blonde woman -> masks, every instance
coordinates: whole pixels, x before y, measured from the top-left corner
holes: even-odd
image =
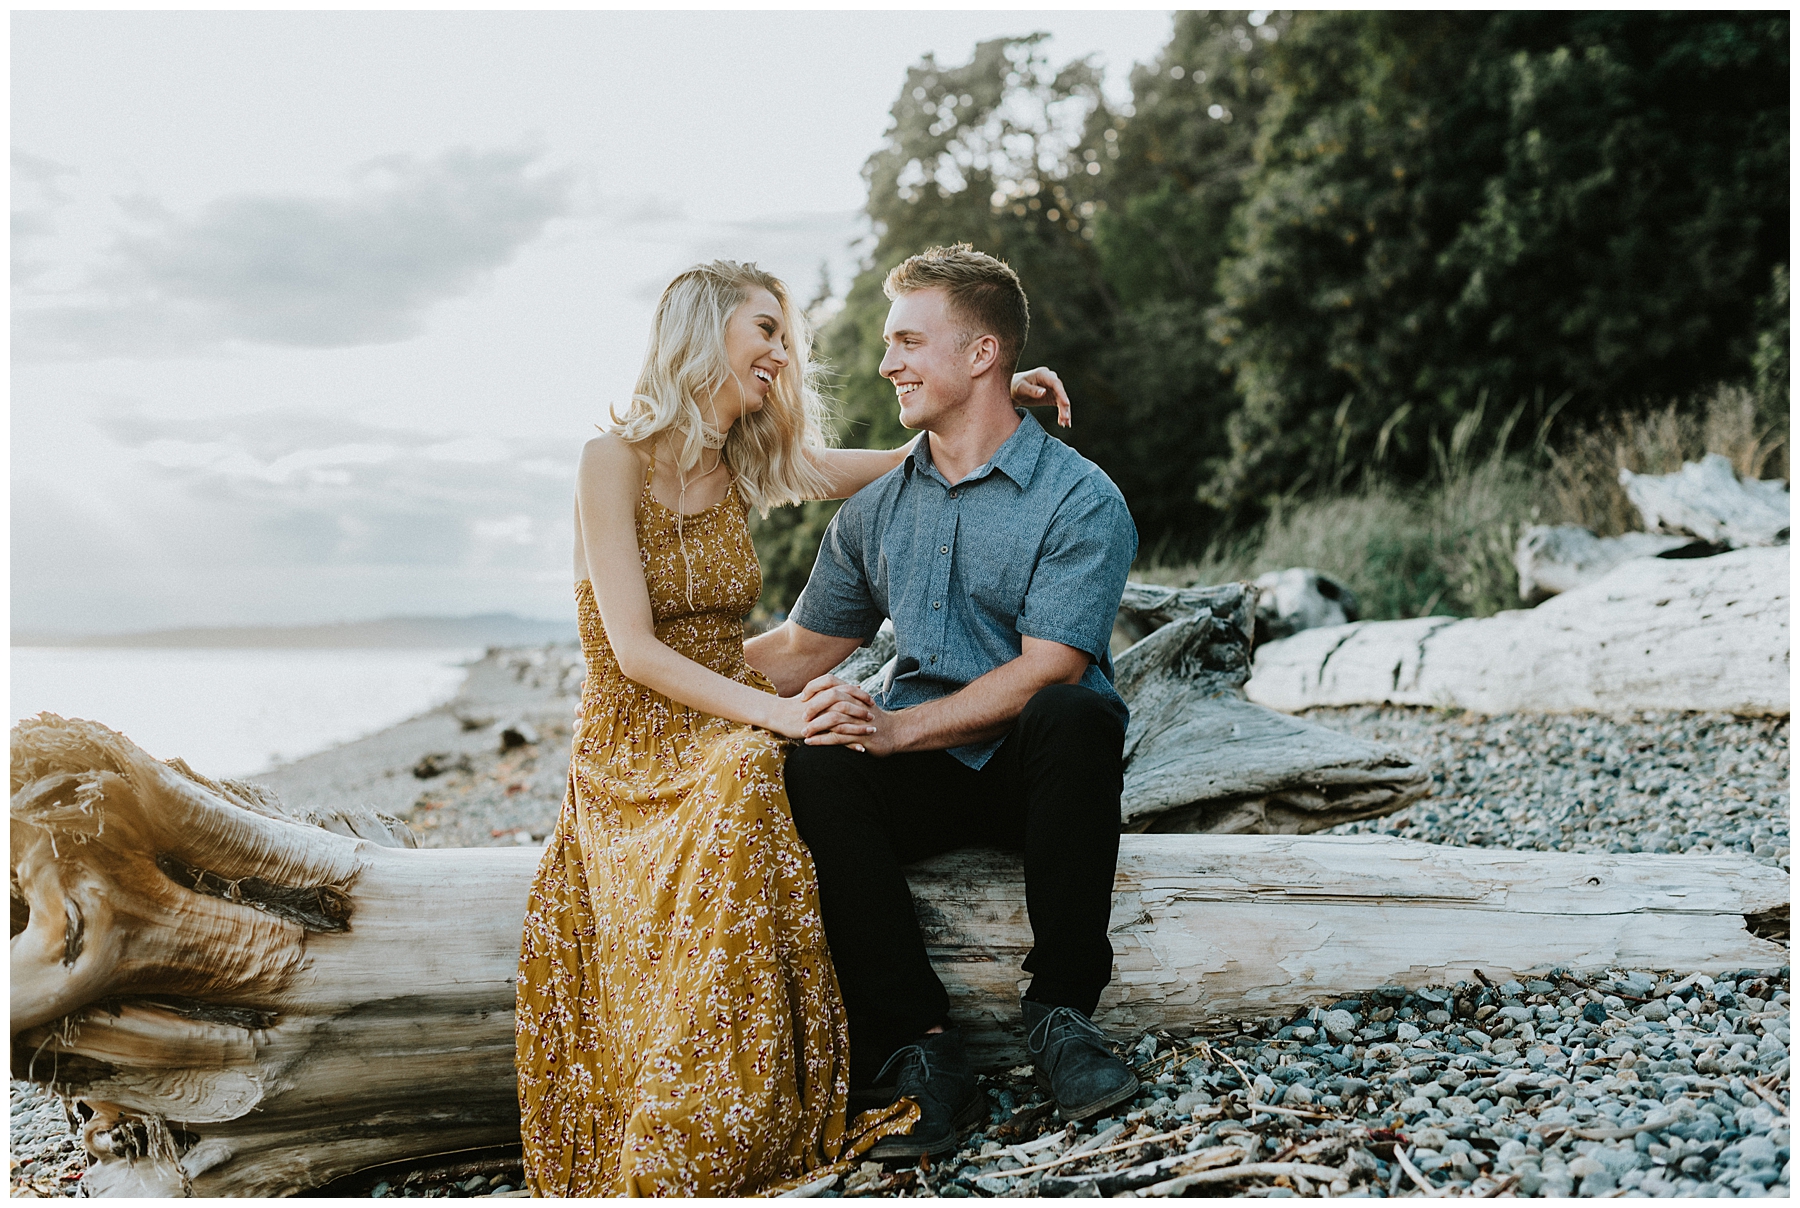
[[[847,495],[898,465],[907,452],[827,449],[805,325],[782,282],[753,266],[720,261],[686,271],[666,288],[655,313],[649,350],[630,405],[582,452],[576,495],[574,573],[587,678],[575,725],[568,796],[533,885],[524,931],[517,996],[517,1051],[526,1178],[535,1195],[733,1194],[768,1190],[857,1157],[882,1136],[911,1127],[917,1111],[908,1101],[846,1121],[848,1046],[845,1016],[821,927],[812,862],[793,827],[782,779],[786,740],[847,741],[868,732],[866,698],[820,681],[785,699],[745,659],[741,621],[759,596],[761,578],[747,526],[747,509]],[[1014,395],[1026,402],[1056,399],[1065,424],[1068,404],[1054,373],[1040,369],[1014,377]]]

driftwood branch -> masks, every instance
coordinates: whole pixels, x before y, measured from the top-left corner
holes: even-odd
[[[370,815],[288,817],[273,798],[249,786],[204,780],[177,762],[161,764],[103,726],[45,716],[13,731],[12,1002],[14,1075],[47,1083],[90,1106],[88,1191],[103,1195],[279,1195],[310,1187],[370,1166],[517,1140],[512,985],[528,887],[539,853],[515,848],[410,850],[397,846],[394,824]],[[1111,926],[1117,966],[1099,1020],[1114,1033],[1286,1010],[1385,983],[1420,985],[1565,968],[1650,967],[1712,971],[1785,963],[1786,949],[1747,931],[1747,916],[1767,935],[1787,906],[1786,875],[1744,858],[1570,855],[1459,849],[1378,837],[1124,835]],[[1018,1059],[1015,995],[1030,934],[1017,857],[969,850],[909,870],[931,953],[981,1061]]]
[[[1405,753],[1245,702],[1257,590],[1243,582],[1203,588],[1174,588],[1128,583],[1118,614],[1118,630],[1147,635],[1116,657],[1115,684],[1132,712],[1126,740],[1122,812],[1126,830],[1186,833],[1308,833],[1396,810],[1429,791],[1429,770]],[[891,627],[884,626],[869,647],[859,649],[836,672],[873,689],[882,684],[896,649]]]
[[[1713,452],[1698,462],[1685,463],[1679,472],[1662,475],[1642,475],[1621,468],[1619,479],[1632,503],[1639,509],[1646,531],[1687,534],[1715,544],[1736,547],[1767,546],[1789,540],[1789,491],[1783,481],[1739,481],[1728,458]]]
[[[1514,564],[1518,576],[1520,600],[1535,604],[1558,594],[1592,584],[1619,564],[1641,557],[1683,557],[1704,556],[1723,552],[1718,548],[1691,537],[1637,532],[1602,538],[1577,525],[1533,525],[1521,535],[1515,547]]]
[[[1385,984],[1416,986],[1475,981],[1478,968],[1493,981],[1545,972],[1631,968],[1719,970],[1785,964],[1786,947],[1751,932],[1785,935],[1787,874],[1744,857],[1611,856],[1447,847],[1378,836],[1145,836],[1124,837],[1111,919],[1116,978],[1099,1005],[1098,1022],[1121,1036],[1185,1021],[1274,1014]],[[1022,1043],[1012,1008],[1031,941],[1019,865],[1009,854],[968,850],[911,869],[910,880],[931,953],[953,996],[953,1013],[976,1028],[971,1043],[988,1060],[1011,1060]]]
[[[1558,596],[1535,609],[1475,619],[1432,617],[1309,630],[1257,649],[1249,700],[1292,712],[1318,706],[1383,703],[1467,708],[1481,712],[1670,709],[1786,715],[1789,709],[1789,547],[1743,549],[1700,559],[1640,559],[1621,564],[1595,583]]]
[[[1132,712],[1127,737],[1123,813],[1126,829],[1194,833],[1309,833],[1360,818],[1390,813],[1429,790],[1429,771],[1406,754],[1244,701],[1243,686],[1249,671],[1249,634],[1256,594],[1240,583],[1205,589],[1134,589],[1125,598],[1153,619],[1171,618],[1117,658],[1116,683]]]

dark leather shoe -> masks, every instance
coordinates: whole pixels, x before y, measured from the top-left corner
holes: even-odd
[[[1027,1000],[1021,1003],[1027,1032],[1027,1055],[1034,1068],[1035,1081],[1056,1101],[1061,1116],[1068,1121],[1084,1120],[1114,1106],[1129,1101],[1139,1093],[1140,1083],[1132,1069],[1112,1052],[1103,1033],[1086,1015],[1070,1007],[1055,1007]]]
[[[923,1155],[939,1158],[956,1151],[959,1134],[986,1117],[988,1104],[968,1065],[960,1032],[953,1028],[941,1033],[929,1034],[893,1054],[882,1068],[871,1091],[854,1094],[852,1099],[871,1106],[877,1098],[883,1105],[901,1097],[912,1098],[921,1108],[921,1117],[909,1133],[883,1137],[867,1154],[872,1161],[914,1160]]]

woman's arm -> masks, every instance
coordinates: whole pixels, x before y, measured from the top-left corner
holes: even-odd
[[[834,449],[810,450],[809,455],[828,481],[827,492],[822,498],[844,499],[900,464],[917,442],[916,438],[892,450]],[[1071,404],[1058,375],[1045,366],[1013,375],[1010,392],[1015,401],[1026,406],[1054,404],[1058,410],[1058,425],[1065,428],[1072,428]]]
[[[592,439],[583,449],[577,480],[577,522],[589,575],[606,633],[623,673],[632,680],[694,709],[768,729],[791,738],[802,738],[837,726],[839,734],[850,734],[865,706],[850,693],[836,693],[822,708],[796,697],[781,698],[729,679],[680,654],[658,639],[636,538],[635,513],[644,473],[644,461],[625,441],[611,434]],[[696,568],[700,574],[713,573],[702,561]]]

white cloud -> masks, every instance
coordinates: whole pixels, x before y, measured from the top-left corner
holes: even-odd
[[[56,232],[58,212],[69,206],[71,198],[62,183],[63,178],[77,176],[74,168],[17,148],[11,152],[11,176],[13,203],[11,217],[12,281],[15,288],[28,287],[52,267],[53,260],[45,254],[44,245]]]
[[[415,591],[413,602],[389,607],[430,614],[472,606],[474,592],[524,611],[553,615],[568,606],[557,584],[568,579],[574,442],[524,438],[446,438],[444,432],[373,427],[359,421],[291,410],[199,419],[164,420],[142,410],[114,409],[81,454],[90,472],[77,482],[55,471],[67,458],[14,466],[14,621],[24,627],[123,629],[197,616],[219,621],[225,595],[261,583],[266,611],[246,619],[274,619],[306,602],[310,613],[330,606],[329,583],[379,583],[389,596]],[[460,584],[442,600],[434,584]]]
[[[423,455],[435,461],[483,464],[504,460],[509,456],[508,448],[502,441],[489,437],[467,437],[435,444],[423,449]]]
[[[362,165],[341,197],[242,195],[222,197],[189,217],[173,213],[152,198],[132,198],[124,205],[132,228],[121,234],[81,289],[20,308],[15,314],[17,349],[33,356],[172,355],[237,343],[322,348],[397,342],[415,335],[431,305],[475,288],[571,206],[572,173],[540,170],[531,152],[458,149],[428,160],[396,155]],[[26,210],[27,228],[45,221],[41,207]]]
[[[534,522],[531,516],[521,513],[499,519],[476,521],[473,527],[474,535],[481,540],[493,542],[506,542],[528,545],[534,542]]]

